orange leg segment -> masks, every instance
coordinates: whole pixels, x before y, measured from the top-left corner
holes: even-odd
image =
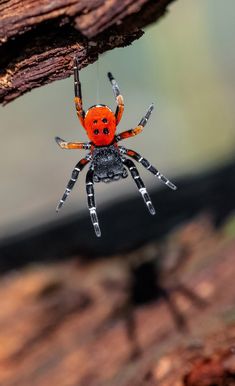
[[[136,128],[125,131],[115,136],[116,140],[117,141],[118,141],[132,137],[142,132],[142,131],[144,127],[148,121],[153,110],[153,104],[151,104],[145,115],[145,117],[144,115]]]
[[[67,142],[62,139],[58,137],[55,137],[55,139],[58,145],[63,149],[83,149],[87,150],[91,148],[91,144],[90,143],[76,142]]]
[[[75,101],[75,105],[78,117],[83,127],[84,127],[84,119],[85,113],[83,109],[82,101],[81,82],[80,84],[79,73],[79,62],[77,57],[75,57],[74,60],[74,68],[73,66],[74,72],[74,83]]]

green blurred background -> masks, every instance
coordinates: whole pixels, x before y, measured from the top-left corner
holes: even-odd
[[[97,102],[108,104],[115,109],[115,102],[106,75],[107,71],[112,71],[118,81],[125,100],[125,112],[118,130],[134,127],[139,121],[149,104],[153,102],[156,108],[143,134],[122,143],[127,147],[133,148],[150,160],[153,164],[174,181],[174,177],[196,173],[207,168],[225,163],[234,156],[235,142],[234,84],[235,80],[234,68],[235,60],[234,40],[235,32],[235,2],[231,0],[178,0],[169,7],[170,13],[158,23],[146,29],[144,36],[129,47],[114,50],[101,56],[98,62],[81,71],[81,77],[85,109]],[[84,155],[83,151],[61,151],[54,141],[56,135],[68,140],[86,140],[86,136],[77,119],[73,101],[73,79],[70,78],[33,91],[5,107],[1,109],[1,163],[0,238],[58,218],[54,210],[64,190],[74,165]],[[128,179],[117,183],[96,185],[96,191],[98,211],[108,203],[121,197],[138,194],[132,180]],[[84,182],[85,173],[79,180],[70,198],[59,215],[66,216],[72,212],[81,212],[86,206],[86,200]],[[149,190],[156,188],[159,183],[149,173],[139,168]]]

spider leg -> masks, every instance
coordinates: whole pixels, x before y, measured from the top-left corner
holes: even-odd
[[[171,297],[171,294],[164,288],[160,288],[159,291],[160,296],[163,298],[168,306],[168,307],[175,322],[178,329],[183,332],[187,332],[188,329],[187,322],[186,318],[184,316],[178,308],[176,303],[175,302]]]
[[[64,203],[74,186],[76,182],[80,172],[86,165],[86,164],[90,162],[90,159],[88,158],[83,158],[78,162],[72,172],[71,178],[70,179],[68,183],[65,191],[62,197],[57,206],[56,210],[57,212],[60,210]]]
[[[92,223],[94,227],[95,233],[97,237],[101,237],[101,232],[97,215],[96,208],[95,200],[94,187],[93,179],[94,171],[91,169],[88,170],[86,177],[86,190],[87,194],[88,206]]]
[[[88,142],[84,143],[80,142],[68,142],[64,140],[59,137],[55,137],[55,140],[59,146],[63,149],[82,149],[89,150],[91,148],[91,144]]]
[[[74,72],[74,83],[75,101],[75,105],[78,117],[83,127],[84,127],[84,119],[85,113],[83,109],[81,85],[79,77],[79,61],[77,57],[75,57],[74,60],[74,68],[73,66]]]
[[[122,117],[124,110],[124,101],[123,97],[120,93],[120,90],[116,80],[110,72],[109,71],[107,75],[112,85],[113,92],[117,103],[117,106],[115,114],[116,118],[116,124],[118,125]]]
[[[141,194],[144,201],[150,213],[153,215],[156,213],[153,205],[143,182],[134,163],[130,160],[128,159],[124,159],[123,162],[126,165],[130,172],[132,177],[136,184],[138,189]]]
[[[173,190],[175,190],[178,188],[171,182],[153,166],[149,163],[150,162],[136,152],[132,150],[128,149],[123,148],[125,147],[120,147],[121,153],[125,154],[134,159],[138,162],[142,164],[144,167],[158,178],[170,188]]]
[[[142,131],[149,119],[154,107],[153,104],[151,104],[148,109],[146,113],[142,118],[137,126],[133,129],[128,130],[116,135],[116,141],[119,141],[136,135],[142,132]]]

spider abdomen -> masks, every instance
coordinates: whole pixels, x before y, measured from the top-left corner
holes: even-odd
[[[127,177],[127,172],[123,165],[121,157],[118,148],[112,145],[111,145],[110,146],[100,147],[95,147],[92,154],[92,162],[91,167],[94,171],[94,181],[97,182],[101,181],[104,182],[109,182],[117,180]]]

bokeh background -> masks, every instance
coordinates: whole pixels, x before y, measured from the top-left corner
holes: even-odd
[[[234,40],[235,28],[234,18],[235,4],[233,0],[227,0],[225,4],[219,0],[178,0],[170,6],[170,13],[158,23],[147,28],[144,36],[130,47],[116,49],[101,56],[98,62],[82,70],[81,75],[84,103],[86,108],[97,102],[106,103],[115,109],[115,102],[105,73],[111,70],[117,79],[125,99],[125,112],[119,130],[134,127],[139,121],[149,104],[153,102],[156,108],[143,134],[122,143],[144,155],[165,174],[174,181],[179,176],[195,174],[211,167],[225,163],[234,156],[235,142],[234,84],[235,80],[234,68],[235,60]],[[56,135],[68,140],[86,140],[86,136],[77,119],[73,101],[73,79],[70,78],[35,90],[1,109],[1,159],[0,178],[1,182],[0,219],[0,239],[53,220],[57,222],[58,216],[55,212],[55,208],[64,190],[72,169],[85,152],[60,150],[54,141]],[[108,185],[100,184],[96,186],[96,192],[98,211],[102,211],[104,206],[116,201],[121,197],[138,194],[132,180],[128,179],[120,182]],[[86,199],[83,174],[59,216],[68,216],[71,212],[79,214],[86,208]],[[160,184],[148,172],[140,170],[149,190],[156,188]]]
[[[35,90],[1,109],[0,226],[0,385],[5,386],[162,386],[234,386],[235,308],[234,264],[235,248],[235,156],[234,68],[235,4],[234,0],[176,0],[169,8],[169,13],[155,25],[146,28],[144,36],[129,47],[116,49],[101,56],[98,62],[81,71],[82,88],[85,108],[97,103],[106,103],[115,109],[115,101],[105,73],[112,71],[118,81],[125,100],[125,112],[119,127],[120,131],[136,125],[152,101],[156,107],[143,133],[123,143],[126,147],[135,149],[179,186],[177,192],[171,191],[140,166],[139,170],[153,199],[157,212],[156,216],[149,215],[131,178],[111,184],[96,184],[96,199],[102,234],[99,239],[94,235],[87,208],[84,182],[86,173],[81,174],[73,191],[59,215],[54,210],[64,191],[74,166],[85,152],[61,150],[53,139],[57,135],[67,140],[86,141],[86,135],[76,116],[73,99],[73,78],[67,79]]]

